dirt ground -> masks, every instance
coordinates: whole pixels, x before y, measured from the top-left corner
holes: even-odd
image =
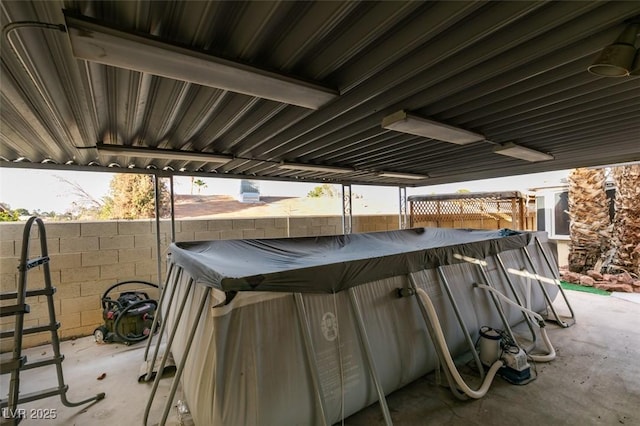
[[[175,205],[176,218],[247,217],[277,217],[323,215],[341,215],[342,209],[342,199],[338,197],[321,197],[317,198],[301,197],[261,197],[260,203],[242,203],[232,196],[228,195],[176,195]],[[383,199],[373,200],[367,200],[363,198],[353,198],[352,203],[352,214],[398,214],[398,199],[388,200]]]

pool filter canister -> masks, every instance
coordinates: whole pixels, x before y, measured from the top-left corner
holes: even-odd
[[[497,361],[500,355],[500,341],[501,337],[497,331],[484,325],[480,330],[479,355],[482,364],[486,366],[490,366]]]

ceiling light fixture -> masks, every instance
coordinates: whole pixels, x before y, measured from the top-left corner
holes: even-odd
[[[205,152],[194,152],[178,150],[143,147],[127,146],[112,144],[97,143],[96,147],[100,153],[107,152],[116,155],[123,155],[132,157],[156,159],[178,160],[187,161],[196,161],[206,163],[213,163],[224,164],[234,159],[232,156],[219,155]]]
[[[485,140],[483,135],[445,124],[434,121],[401,110],[383,118],[382,123],[383,128],[396,131],[425,137],[455,144],[462,145]]]
[[[74,56],[84,60],[207,86],[313,109],[318,109],[338,96],[338,91],[312,83],[210,55],[203,52],[171,44],[150,36],[136,34],[112,28],[90,18],[70,14],[65,11],[66,26]]]
[[[635,46],[636,40],[639,36],[640,26],[640,22],[630,22],[619,36],[614,43],[604,48],[592,65],[588,66],[588,71],[596,75],[604,77],[620,77],[640,74],[640,53]],[[634,65],[634,57],[636,59]]]
[[[415,174],[407,173],[391,172],[387,172],[383,171],[378,174],[379,177],[394,178],[402,179],[421,180],[428,179],[428,176],[426,175]]]
[[[538,162],[542,161],[553,160],[554,158],[552,155],[521,146],[515,144],[511,142],[509,142],[495,147],[493,150],[494,153],[528,161],[531,162]]]
[[[293,163],[284,163],[284,162],[278,165],[279,169],[291,170],[306,171],[310,171],[332,173],[338,173],[338,174],[355,172],[353,168],[346,168],[330,166],[324,166],[307,164]]]

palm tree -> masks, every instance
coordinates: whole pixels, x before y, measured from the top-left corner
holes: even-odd
[[[569,268],[572,272],[585,273],[591,269],[597,270],[601,269],[603,255],[608,251],[611,232],[611,228],[609,212],[609,201],[606,196],[605,187],[606,177],[604,169],[595,169],[579,168],[571,171],[568,178],[569,182],[569,202],[570,234]]]
[[[620,269],[640,276],[640,165],[628,165],[614,168],[612,172],[616,188],[614,228],[612,243],[615,250],[612,264],[608,269],[618,273]]]
[[[206,188],[207,186],[207,185],[203,180],[199,179],[191,181],[193,186],[194,184],[197,188],[198,195],[200,195],[201,191],[202,188]]]

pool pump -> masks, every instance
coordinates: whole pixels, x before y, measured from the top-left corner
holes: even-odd
[[[480,359],[483,364],[488,367],[494,364],[496,361],[501,360],[504,365],[498,370],[497,374],[509,382],[515,384],[525,384],[531,380],[531,371],[526,352],[514,343],[503,331],[484,326],[480,329],[479,352]]]

